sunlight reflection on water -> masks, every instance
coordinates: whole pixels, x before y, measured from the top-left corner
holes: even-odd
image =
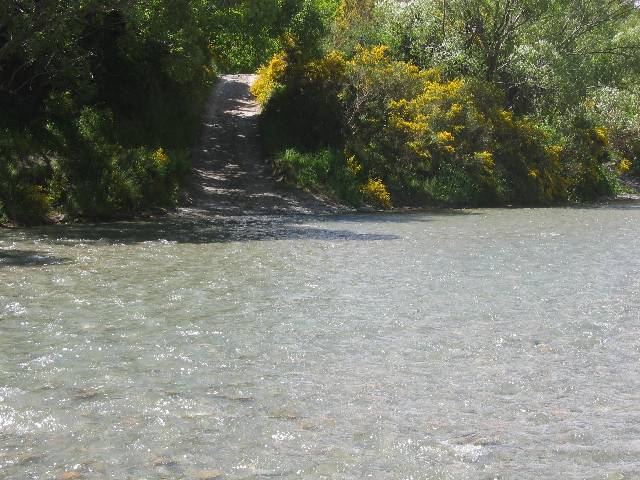
[[[0,232],[0,477],[11,479],[51,479],[73,469],[87,478],[198,478],[215,471],[227,478],[440,479],[640,478],[640,376],[638,371],[640,346],[640,207],[631,204],[596,208],[521,209],[325,217],[227,217],[209,221],[167,219],[161,223],[125,222],[103,225],[74,225]]]

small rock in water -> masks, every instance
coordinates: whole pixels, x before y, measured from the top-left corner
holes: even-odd
[[[217,470],[203,470],[205,471],[201,471],[196,474],[196,478],[199,480],[215,480],[222,479],[224,475],[225,474],[221,471]]]
[[[297,412],[291,409],[284,407],[278,408],[273,410],[269,413],[269,417],[276,419],[289,420],[297,420],[301,418],[301,415]]]
[[[161,466],[173,466],[177,464],[177,462],[173,459],[167,456],[163,455],[156,457],[152,460],[152,465],[157,467]]]
[[[256,398],[250,395],[246,395],[240,392],[236,394],[227,394],[215,393],[212,395],[214,398],[218,398],[231,401],[244,402],[252,402]]]
[[[128,427],[132,427],[136,426],[140,423],[139,420],[132,416],[126,416],[121,418],[121,422],[124,426]]]
[[[548,353],[552,352],[552,351],[551,347],[547,344],[543,343],[537,343],[535,346],[535,347],[539,352],[544,353]]]
[[[99,391],[91,389],[80,389],[74,394],[73,398],[77,400],[86,400],[91,399],[99,395]]]
[[[38,460],[43,456],[27,452],[19,454],[17,459],[19,464],[23,465],[26,464],[37,461]]]
[[[304,430],[316,430],[319,428],[318,425],[308,420],[303,420],[298,423],[299,428],[303,429]]]
[[[82,476],[79,472],[75,471],[66,471],[60,476],[60,480],[74,480],[78,479]]]
[[[473,432],[474,433],[468,433],[456,438],[451,439],[451,443],[459,445],[471,445],[481,447],[498,445],[500,441],[499,437],[495,434],[483,435],[482,434]]]

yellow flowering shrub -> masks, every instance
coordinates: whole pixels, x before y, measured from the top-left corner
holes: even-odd
[[[449,144],[453,143],[454,139],[454,136],[449,132],[447,131],[437,132],[436,137],[437,141],[442,144]]]
[[[606,129],[602,127],[596,127],[593,129],[593,133],[595,138],[601,145],[605,147],[609,145],[609,142],[608,133]]]
[[[436,70],[425,73],[422,92],[411,99],[403,99],[389,102],[389,125],[387,129],[387,136],[393,139],[394,143],[401,146],[400,158],[406,163],[413,164],[418,170],[430,175],[435,174],[442,163],[455,162],[460,166],[475,159],[474,152],[488,150],[483,143],[469,142],[467,135],[475,130],[472,119],[479,115],[462,80],[458,79],[444,83]],[[477,162],[483,162],[478,157]]]
[[[323,57],[317,60],[310,62],[305,66],[306,80],[311,83],[315,82],[323,84],[330,82],[334,82],[342,80],[346,69],[347,63],[343,53],[336,51],[331,51]]]
[[[512,123],[513,121],[513,113],[510,111],[501,109],[498,112],[502,120],[507,123]]]
[[[549,204],[567,197],[567,182],[563,175],[563,168],[562,164],[565,154],[563,146],[550,144],[547,134],[537,124],[526,118],[516,118],[513,113],[505,110],[499,110],[493,116],[492,122],[493,134],[497,146],[495,154],[496,161],[504,170],[511,184],[512,197],[511,201],[521,203],[536,203]]]
[[[384,183],[379,179],[369,179],[365,185],[361,188],[361,192],[365,201],[381,208],[387,209],[392,208],[391,197]]]
[[[422,91],[424,81],[431,76],[433,72],[421,70],[414,65],[404,62],[392,60],[389,56],[389,48],[384,45],[358,49],[352,59],[347,62],[346,69],[348,87],[341,96],[346,108],[346,115],[347,125],[353,135],[364,135],[369,136],[373,130],[379,129],[386,121],[386,114],[392,102],[415,97]]]
[[[346,161],[346,168],[347,170],[351,175],[356,176],[362,171],[363,167],[357,160],[354,154],[353,156],[348,157]]]
[[[474,154],[476,159],[479,161],[487,172],[493,172],[495,165],[495,161],[491,152],[487,151],[481,151]]]
[[[170,160],[169,156],[166,153],[163,148],[158,148],[152,155],[152,159],[157,168],[165,168],[169,164]]]
[[[287,67],[287,54],[284,52],[279,52],[273,55],[273,56],[268,64],[259,68],[257,73],[257,77],[251,86],[250,90],[260,104],[265,105],[274,90],[280,83]]]
[[[620,161],[617,166],[619,173],[623,174],[628,173],[631,169],[633,165],[633,164],[630,160],[625,158]]]
[[[512,111],[503,108],[501,98],[488,85],[461,79],[442,81],[436,71],[424,80],[422,93],[412,98],[391,101],[389,105],[389,120],[384,136],[389,139],[403,168],[425,178],[429,185],[440,185],[439,198],[461,204],[521,201],[525,203],[548,203],[566,196],[566,185],[561,176],[562,149],[556,146],[546,147],[548,141],[542,130],[529,120],[516,117]]]
[[[453,103],[455,104],[452,104],[447,114],[447,116],[451,119],[456,119],[463,111],[463,107],[462,105],[458,103]]]

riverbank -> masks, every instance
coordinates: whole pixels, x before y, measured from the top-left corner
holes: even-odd
[[[173,216],[206,217],[248,215],[317,215],[347,213],[370,213],[381,212],[406,213],[431,212],[439,208],[434,206],[416,207],[402,206],[384,210],[366,204],[356,207],[346,205],[336,198],[316,190],[312,192],[286,185],[272,175],[273,168],[263,151],[258,122],[260,107],[250,92],[250,86],[255,80],[255,75],[222,75],[212,90],[206,103],[199,144],[192,150],[192,172],[187,186],[180,195],[179,207],[171,208],[155,208],[133,213],[113,216],[109,221],[151,221]],[[630,176],[623,176],[620,181],[625,190],[615,198],[605,198],[595,204],[640,200],[640,182]],[[45,223],[94,223],[97,219],[90,217],[69,217],[61,212],[49,217]],[[11,228],[18,225],[6,223],[0,226]]]

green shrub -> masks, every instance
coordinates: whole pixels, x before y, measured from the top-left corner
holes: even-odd
[[[612,151],[617,156],[619,172],[640,176],[640,107],[640,87],[636,85],[626,89],[610,88],[602,88],[597,92],[591,105],[594,120],[605,127]]]
[[[502,106],[506,103],[500,91],[486,82],[458,79],[444,81],[437,70],[421,70],[410,64],[391,59],[385,46],[359,48],[351,60],[333,52],[318,60],[301,65],[289,64],[278,77],[278,88],[271,91],[261,120],[268,151],[285,150],[276,160],[276,170],[302,187],[325,185],[342,192],[340,197],[369,201],[382,206],[389,202],[372,200],[366,185],[377,180],[395,200],[406,204],[489,205],[509,203],[530,204],[548,204],[566,199],[568,183],[563,175],[563,147],[553,144],[549,133],[529,119],[518,117]],[[353,176],[344,160],[324,160],[321,175],[313,160],[317,154],[298,154],[297,151],[315,151],[329,145],[333,150],[344,149],[347,158],[355,159],[361,170]],[[268,67],[262,73],[266,79],[273,69]],[[288,146],[295,146],[297,150],[286,150]],[[265,80],[261,85],[274,84]],[[325,130],[316,133],[318,126]]]
[[[294,185],[307,189],[318,189],[327,183],[333,161],[331,152],[327,150],[311,153],[301,153],[294,149],[287,149],[282,154],[277,156],[274,160],[274,175],[283,177],[288,183]]]
[[[313,152],[302,153],[295,149],[288,149],[274,157],[274,176],[282,178],[288,185],[300,187],[307,190],[320,191],[330,194],[340,199],[347,204],[356,206],[362,203],[364,197],[368,197],[368,192],[363,190],[363,186],[366,180],[362,172],[362,167],[353,156],[346,159],[340,154],[334,151],[325,149]],[[373,203],[378,203],[374,198]]]
[[[44,221],[52,205],[52,199],[47,189],[46,184],[50,171],[49,161],[45,153],[40,152],[36,140],[30,134],[20,134],[8,129],[0,130],[0,216],[3,220],[21,224],[32,224]]]
[[[568,176],[570,197],[577,201],[592,201],[602,197],[614,195],[618,187],[616,178],[608,172],[605,166],[611,159],[609,133],[605,128],[594,125],[593,121],[578,113],[573,119],[568,134],[566,155],[572,160],[565,163],[569,169]]]

